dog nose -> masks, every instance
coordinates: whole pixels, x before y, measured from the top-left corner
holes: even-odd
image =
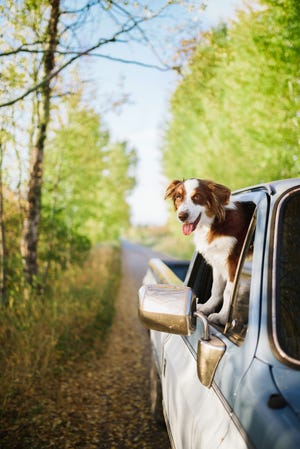
[[[179,220],[182,220],[180,221],[185,222],[187,219],[189,215],[188,212],[184,211],[183,211],[179,213],[178,216]]]

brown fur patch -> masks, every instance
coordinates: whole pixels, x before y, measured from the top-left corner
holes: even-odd
[[[165,199],[170,198],[172,199],[174,204],[175,210],[178,209],[178,208],[184,199],[185,197],[184,181],[174,180],[167,188],[165,194]]]
[[[165,194],[164,199],[171,198],[173,198],[173,196],[179,184],[182,184],[182,181],[177,180],[173,180],[169,185],[166,190]]]
[[[225,217],[225,207],[230,201],[231,190],[225,186],[214,182],[210,180],[202,180],[198,179],[199,187],[197,187],[196,191],[192,198],[195,204],[207,205],[207,210],[206,212],[209,217],[216,216],[217,220],[220,222],[224,221]]]

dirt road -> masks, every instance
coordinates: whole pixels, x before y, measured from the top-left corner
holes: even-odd
[[[116,313],[109,337],[106,351],[101,360],[101,369],[99,373],[99,384],[101,388],[100,418],[99,449],[132,449],[136,448],[155,449],[166,449],[170,447],[166,431],[158,426],[151,418],[149,411],[149,372],[150,350],[147,332],[140,323],[137,316],[137,291],[141,283],[147,267],[147,263],[150,257],[155,257],[155,253],[145,248],[124,242],[123,247],[122,259],[123,265],[122,279],[116,304]]]
[[[104,341],[94,342],[86,358],[82,356],[76,359],[66,358],[65,362],[68,366],[54,377],[49,376],[48,381],[41,386],[37,385],[28,390],[28,394],[20,403],[17,391],[9,400],[4,412],[0,409],[0,449],[44,449],[48,448],[65,449],[169,449],[170,445],[165,429],[157,425],[151,418],[149,402],[149,373],[150,349],[147,331],[141,325],[137,316],[137,292],[147,268],[148,258],[156,256],[153,252],[140,246],[124,243],[122,253],[122,265],[123,269],[120,288],[114,301],[116,308],[113,323]]]

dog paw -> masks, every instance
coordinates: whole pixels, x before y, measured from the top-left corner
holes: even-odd
[[[197,310],[205,314],[206,315],[210,314],[212,311],[210,307],[205,306],[205,304],[198,304],[197,306]]]
[[[223,325],[225,325],[227,320],[225,316],[219,313],[213,313],[208,316],[208,320],[216,324]]]

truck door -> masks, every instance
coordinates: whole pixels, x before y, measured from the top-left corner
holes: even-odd
[[[198,342],[203,336],[203,323],[198,319],[196,330],[191,336],[185,337],[174,335],[170,335],[165,344],[163,356],[164,365],[162,383],[166,414],[171,435],[175,449],[203,449],[216,448],[240,449],[248,447],[249,442],[246,435],[233,411],[236,392],[253,359],[257,343],[259,319],[260,283],[263,261],[264,240],[268,206],[268,193],[260,191],[245,195],[237,200],[254,201],[257,207],[247,238],[236,277],[232,304],[227,325],[223,328],[210,324],[210,332],[224,342],[226,350],[218,365],[210,389],[203,385],[200,381],[197,374],[197,358]],[[197,295],[203,290],[203,294],[207,295],[208,284],[211,283],[210,272],[199,260],[194,260],[199,276],[192,272],[188,273],[187,283],[192,282],[191,287],[199,288]],[[252,251],[252,242],[255,246]]]

